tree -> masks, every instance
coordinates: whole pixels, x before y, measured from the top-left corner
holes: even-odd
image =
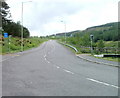
[[[10,33],[8,34],[11,35],[14,37],[21,37],[21,27],[20,22],[14,23],[16,22],[9,22],[8,24],[4,26],[5,33],[6,32]],[[29,30],[25,27],[23,27],[23,37],[26,38],[30,36]]]
[[[105,47],[104,42],[103,40],[99,40],[97,46],[100,52],[103,52],[103,48]]]
[[[82,37],[81,36],[80,43],[82,46],[90,46],[90,41],[89,36],[90,35],[86,34]]]
[[[0,12],[1,18],[2,16],[2,21],[3,29],[5,28],[3,27],[11,21],[9,18],[11,17],[11,16],[9,8],[10,8],[6,2],[4,1],[0,3],[2,4],[2,6],[0,10],[2,10]]]
[[[29,30],[25,27],[23,29],[23,37],[26,38],[30,36]]]
[[[14,37],[21,37],[21,27],[22,27],[20,23],[21,22],[14,23],[16,22],[14,22],[9,19],[10,17],[10,12],[9,8],[10,8],[6,2],[4,2],[6,1],[2,2],[2,6],[0,14],[1,14],[2,18],[2,26],[4,30],[4,32],[7,32],[8,34],[13,36]],[[25,27],[23,27],[23,37],[25,38],[30,36],[29,30]]]

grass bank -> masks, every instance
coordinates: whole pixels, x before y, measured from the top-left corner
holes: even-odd
[[[13,53],[22,51],[21,50],[21,42],[22,42],[20,38],[15,37],[11,38],[8,42],[8,39],[6,39],[0,43],[0,54]],[[23,41],[23,49],[24,51],[32,48],[37,47],[42,43],[48,40],[49,39],[43,38],[24,38]]]
[[[73,52],[76,54],[83,54],[82,50],[76,45],[75,45],[68,43],[66,43],[73,46],[79,51],[77,52],[72,48],[66,45],[63,45],[68,48]],[[96,57],[92,55],[90,56],[92,56],[99,59],[102,59],[110,61],[120,62],[120,58],[114,57],[106,57],[100,58],[102,57]],[[65,43],[63,41],[59,40],[57,41],[60,43]],[[90,54],[89,50],[87,53],[83,53],[86,54]],[[117,43],[116,41],[114,45]],[[107,44],[108,45],[108,41]],[[110,41],[109,43],[110,44]],[[112,45],[113,45],[113,44],[112,43]],[[109,46],[110,46],[110,45],[109,45]]]
[[[94,57],[100,59],[111,61],[118,62],[120,62],[120,58],[116,57],[96,57],[92,55]]]

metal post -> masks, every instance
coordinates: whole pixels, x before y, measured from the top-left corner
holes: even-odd
[[[23,29],[23,4],[28,2],[32,2],[33,1],[29,1],[25,2],[22,2],[22,6],[21,17],[21,23],[22,21],[21,26],[21,53],[23,50],[23,32],[24,34]]]
[[[22,6],[21,19],[21,53],[23,50],[23,3],[22,1]]]
[[[93,54],[92,43],[92,38],[91,41],[91,54]]]
[[[64,23],[65,35],[65,44],[66,42],[66,22],[64,21],[60,21]]]
[[[93,35],[90,35],[91,41],[91,54],[93,54],[93,49],[92,45]]]
[[[66,23],[64,21],[65,29],[65,44],[66,42]]]
[[[12,35],[9,35],[9,53],[12,51],[10,50],[11,48],[10,49],[11,39]]]

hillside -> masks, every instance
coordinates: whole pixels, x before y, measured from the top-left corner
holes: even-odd
[[[68,32],[66,35],[67,37],[76,36],[81,36],[81,37],[85,35],[92,35],[90,34],[94,35],[94,40],[95,42],[99,40],[110,41],[118,41],[119,37],[118,36],[118,22],[112,22],[114,23],[109,23],[102,25],[90,27],[82,31],[81,30],[71,31],[73,32]],[[58,36],[60,37],[65,35],[66,34],[64,33],[59,33],[55,35]]]

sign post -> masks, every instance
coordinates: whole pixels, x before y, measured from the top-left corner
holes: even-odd
[[[10,54],[10,49],[11,39],[12,35],[9,35],[9,52]]]
[[[4,33],[4,38],[8,38],[8,33]]]
[[[10,51],[9,50],[8,43],[8,33],[4,33],[4,35],[5,47],[6,52]]]
[[[93,54],[93,49],[92,45],[93,35],[90,35],[91,43],[91,54]]]

